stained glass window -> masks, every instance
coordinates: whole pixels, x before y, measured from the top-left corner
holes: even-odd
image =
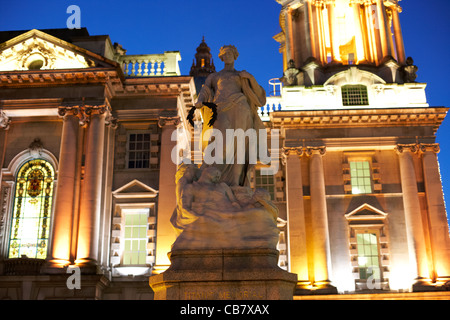
[[[9,247],[9,258],[19,258],[23,256],[30,258],[45,259],[47,254],[52,207],[54,176],[54,170],[50,163],[44,160],[39,159],[26,162],[19,170],[16,180],[16,184]]]

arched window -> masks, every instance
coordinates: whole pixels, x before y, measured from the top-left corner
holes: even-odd
[[[23,256],[30,258],[45,259],[47,254],[52,207],[54,178],[54,169],[50,163],[41,159],[33,159],[22,165],[18,172],[16,179],[10,238],[8,258],[19,258]]]

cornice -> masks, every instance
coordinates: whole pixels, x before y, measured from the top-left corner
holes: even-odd
[[[7,87],[11,88],[52,86],[79,84],[97,84],[99,83],[104,84],[108,82],[120,82],[120,78],[116,70],[108,68],[88,68],[84,69],[71,69],[63,70],[59,69],[55,70],[36,70],[32,71],[28,70],[22,71],[6,71],[0,73],[0,87]]]
[[[270,114],[272,124],[275,127],[306,129],[312,128],[316,129],[354,127],[371,127],[398,126],[433,126],[435,133],[445,118],[449,108],[439,107],[434,108],[413,108],[391,109],[331,110],[299,111],[286,111],[274,112]]]

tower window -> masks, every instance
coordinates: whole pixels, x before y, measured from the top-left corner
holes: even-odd
[[[363,85],[346,85],[341,88],[343,105],[346,106],[350,106],[369,105],[367,87]]]
[[[47,254],[52,207],[54,176],[53,167],[46,160],[32,160],[25,163],[20,169],[16,179],[16,187],[14,201],[13,215],[11,227],[11,234],[9,244],[9,258],[19,258],[23,256],[36,259],[45,259]]]
[[[372,193],[372,179],[370,167],[370,161],[349,161],[350,167],[351,184],[352,188],[352,194],[361,194]]]

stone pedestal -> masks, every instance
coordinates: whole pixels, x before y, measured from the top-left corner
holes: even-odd
[[[169,254],[171,262],[170,268],[163,273],[149,277],[149,284],[155,293],[155,300],[292,300],[297,279],[297,275],[285,271],[278,267],[278,251],[270,249],[219,249],[215,250],[182,250],[174,251]]]

